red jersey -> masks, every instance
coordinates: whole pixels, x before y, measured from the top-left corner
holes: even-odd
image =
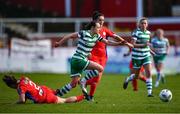
[[[97,42],[95,46],[94,46],[92,51],[91,52],[92,56],[96,56],[104,58],[107,58],[106,46],[107,45],[102,42]],[[106,27],[102,27],[100,31],[101,38],[102,37],[107,39],[107,37],[113,37],[114,35],[114,33],[107,28]]]
[[[25,96],[26,98],[31,100],[35,102],[33,103],[48,103],[47,101],[47,97],[49,93],[53,94],[54,95],[53,91],[54,93],[54,91],[49,88],[45,86],[39,86],[37,85],[32,81],[26,77],[21,77],[20,82],[19,82],[17,90],[19,94],[25,94]]]

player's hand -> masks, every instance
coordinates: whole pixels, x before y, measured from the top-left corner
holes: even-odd
[[[130,56],[128,55],[130,54],[126,53],[122,55],[125,57]]]
[[[146,46],[148,46],[152,47],[152,44],[148,42],[147,41]]]
[[[133,44],[129,43],[125,40],[121,41],[120,44],[122,44],[126,45],[130,48],[133,48],[135,46]]]
[[[57,47],[59,47],[59,45],[60,47],[59,42],[55,42],[54,46]]]

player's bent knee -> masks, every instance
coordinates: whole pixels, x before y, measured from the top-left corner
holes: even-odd
[[[101,73],[103,72],[103,68],[100,64],[99,67],[99,71],[98,69],[99,73]]]

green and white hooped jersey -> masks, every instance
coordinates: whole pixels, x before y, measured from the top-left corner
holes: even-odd
[[[97,41],[101,41],[103,38],[98,34],[94,34],[93,36],[91,35],[89,30],[83,30],[78,33],[78,37],[79,37],[76,51],[74,55],[73,54],[73,58],[82,59],[86,59],[87,57],[90,53],[95,45]]]
[[[132,37],[135,41],[137,44],[144,44],[150,41],[150,33],[151,35],[150,31],[146,30],[147,31],[142,31],[138,28],[132,32]],[[151,56],[150,52],[150,48],[151,47],[147,46],[143,48],[133,48],[132,51],[132,57],[133,59],[137,59],[140,60],[145,58]]]
[[[169,42],[167,38],[165,38],[161,39],[161,40],[156,37],[154,37],[151,42],[153,47],[156,54],[166,54],[167,47],[169,46]]]

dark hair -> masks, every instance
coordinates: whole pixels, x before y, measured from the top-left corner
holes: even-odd
[[[140,23],[142,23],[142,21],[147,20],[148,22],[148,18],[144,17],[140,19],[139,22]]]
[[[16,89],[17,87],[17,80],[14,76],[4,75],[3,79],[2,79],[6,84],[8,87]]]
[[[104,14],[103,14],[98,11],[94,11],[92,17],[92,19],[93,21],[98,19],[100,16],[104,16]]]
[[[85,30],[89,30],[93,27],[95,27],[97,22],[93,21],[92,21],[85,26]]]

